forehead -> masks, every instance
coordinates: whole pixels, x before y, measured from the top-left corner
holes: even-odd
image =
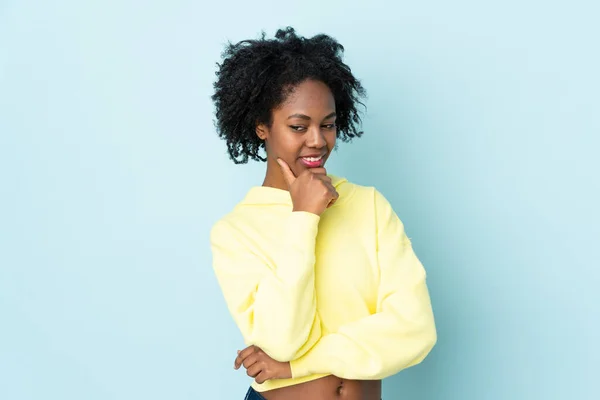
[[[307,80],[294,87],[280,107],[279,111],[284,113],[292,111],[302,111],[305,113],[328,114],[335,111],[335,101],[332,93],[328,86],[322,82],[313,80]]]

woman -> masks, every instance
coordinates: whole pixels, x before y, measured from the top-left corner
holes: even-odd
[[[227,47],[217,73],[214,96],[218,133],[226,142],[230,157],[237,163],[245,163],[250,159],[266,161],[266,173],[262,186],[251,187],[244,200],[212,227],[211,238],[214,269],[229,309],[248,346],[235,358],[235,369],[243,366],[254,379],[245,399],[290,400],[380,400],[381,380],[423,360],[436,342],[436,331],[423,267],[414,253],[402,223],[382,194],[372,187],[360,186],[326,172],[325,164],[338,138],[345,141],[363,134],[355,127],[360,121],[357,106],[365,93],[360,83],[342,61],[343,47],[327,34],[304,39],[288,28],[276,33],[275,39],[247,40]]]

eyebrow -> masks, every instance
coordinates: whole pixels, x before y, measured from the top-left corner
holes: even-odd
[[[288,119],[297,118],[299,118],[305,120],[310,120],[312,119],[308,116],[304,114],[300,114],[299,113],[288,116]],[[336,112],[333,112],[325,116],[324,120],[327,119],[331,118],[336,116]]]

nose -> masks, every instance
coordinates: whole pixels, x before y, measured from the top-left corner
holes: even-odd
[[[320,149],[326,146],[326,141],[321,128],[319,127],[313,127],[307,131],[306,138],[306,143],[307,147]]]

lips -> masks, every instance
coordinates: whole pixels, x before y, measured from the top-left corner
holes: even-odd
[[[308,156],[300,157],[300,160],[306,167],[311,168],[318,168],[323,166],[325,157],[325,153],[320,155],[312,155]]]

